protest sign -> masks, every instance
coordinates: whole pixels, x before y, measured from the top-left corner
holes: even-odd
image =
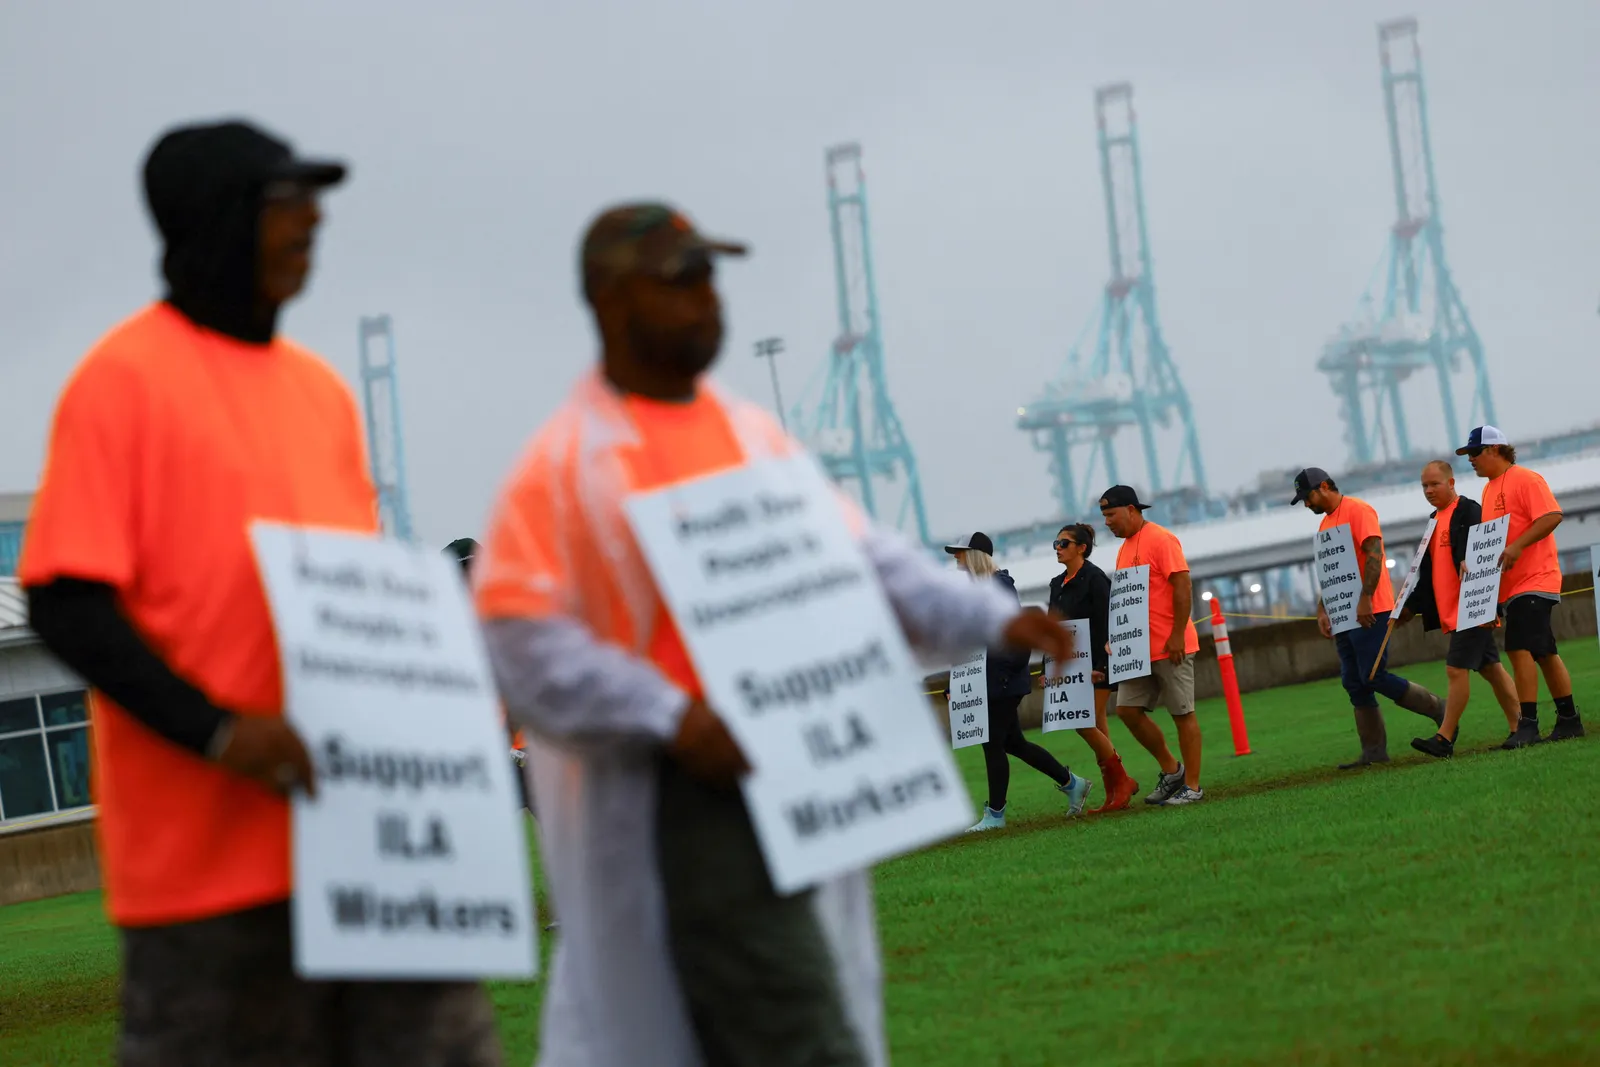
[[[1091,629],[1088,620],[1073,620],[1063,623],[1073,634],[1073,652],[1063,663],[1050,665],[1046,680],[1042,726],[1044,732],[1063,730],[1079,730],[1096,725],[1094,684],[1092,678]]]
[[[1437,525],[1437,517],[1430,517],[1423,534],[1411,558],[1408,570],[1396,599],[1395,615],[1398,616],[1415,590],[1420,577],[1421,567]]]
[[[1470,527],[1457,608],[1457,630],[1464,631],[1491,622],[1496,618],[1502,573],[1499,563],[1507,542],[1510,515],[1503,515],[1496,519]]]
[[[1113,571],[1109,601],[1109,679],[1112,684],[1151,674],[1149,626],[1149,565],[1142,565]]]
[[[283,673],[286,717],[300,733],[314,760],[319,794],[292,801],[293,933],[296,972],[307,978],[457,979],[531,976],[538,962],[526,843],[488,660],[456,564],[422,548],[353,534],[256,523],[250,532],[274,621]]]
[[[948,715],[953,749],[958,749],[980,744],[988,740],[987,650],[980,649],[968,658],[952,666],[949,673]]]
[[[944,838],[971,825],[972,805],[948,747],[926,705],[909,648],[870,564],[851,533],[835,490],[813,459],[805,455],[755,464],[633,496],[626,504],[632,529],[704,687],[708,702],[725,720],[753,767],[742,786],[772,879],[780,892],[789,893]]]
[[[1358,606],[1362,588],[1361,571],[1349,523],[1318,531],[1314,538],[1314,570],[1323,606],[1334,635],[1359,628]]]

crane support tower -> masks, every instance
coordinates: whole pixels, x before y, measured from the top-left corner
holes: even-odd
[[[387,536],[410,543],[413,534],[407,496],[393,329],[389,315],[360,318],[359,329],[361,373],[372,475],[378,493],[381,528]]]
[[[797,411],[801,435],[833,480],[854,492],[869,515],[905,530],[909,523],[922,544],[930,540],[916,460],[891,400],[886,379],[880,319],[872,265],[866,189],[859,144],[835,146],[826,152],[828,199],[835,264],[839,331],[826,362],[822,391],[809,418]]]
[[[1164,506],[1168,521],[1190,521],[1203,515],[1208,491],[1191,405],[1160,328],[1142,185],[1142,173],[1131,84],[1121,83],[1099,88],[1095,94],[1098,147],[1107,222],[1111,273],[1096,314],[1069,351],[1065,371],[1030,404],[1018,411],[1018,427],[1032,434],[1035,447],[1048,454],[1058,500],[1066,516],[1077,518],[1097,514],[1097,495],[1107,485],[1124,481],[1116,445],[1123,429],[1136,426],[1145,459],[1141,495]],[[1085,355],[1082,344],[1093,330],[1093,350]]]
[[[1444,431],[1450,444],[1462,441],[1463,427],[1496,422],[1484,351],[1446,261],[1431,145],[1416,19],[1408,18],[1380,24],[1377,31],[1397,215],[1385,252],[1361,300],[1362,311],[1326,344],[1317,365],[1329,378],[1340,405],[1353,464],[1359,469],[1415,459],[1401,386],[1415,373],[1434,370],[1441,398]],[[1458,386],[1465,384],[1466,404],[1458,401]],[[1382,295],[1373,299],[1381,277]]]

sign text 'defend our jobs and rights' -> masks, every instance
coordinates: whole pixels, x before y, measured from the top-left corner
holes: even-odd
[[[1314,538],[1314,555],[1313,566],[1320,592],[1321,600],[1334,635],[1360,628],[1358,609],[1362,589],[1361,564],[1353,539],[1351,527],[1348,523],[1318,531]]]
[[[925,702],[913,658],[866,556],[852,534],[835,489],[808,455],[758,463],[634,496],[627,503],[629,521],[668,609],[677,624],[712,708],[725,719],[753,767],[742,786],[771,876],[780,892],[792,892],[943,838],[966,827],[974,812],[949,748]]]
[[[1457,604],[1457,629],[1462,631],[1487,624],[1496,618],[1502,574],[1500,560],[1506,546],[1510,516],[1503,515],[1496,519],[1470,527]]]
[[[293,923],[296,970],[304,977],[448,979],[532,976],[538,963],[527,854],[517,798],[488,662],[457,566],[434,552],[364,536],[259,523],[250,531],[276,626],[285,683],[285,714],[304,738],[315,762],[318,797],[296,797],[292,805]]]
[[[1109,679],[1112,684],[1149,675],[1152,671],[1149,626],[1149,564],[1115,570],[1112,575],[1109,602]]]
[[[1095,693],[1092,671],[1091,627],[1088,620],[1073,620],[1063,623],[1072,633],[1073,652],[1063,664],[1047,664],[1042,717],[1042,731],[1079,730],[1096,726]]]
[[[987,649],[979,649],[969,657],[951,666],[948,677],[948,714],[953,750],[985,743],[989,736],[989,712],[987,694]]]

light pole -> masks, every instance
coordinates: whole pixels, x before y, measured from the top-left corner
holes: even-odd
[[[783,351],[783,340],[777,337],[771,337],[755,341],[754,353],[757,358],[768,358],[771,375],[775,403],[782,427],[786,431],[786,420],[781,400],[775,356]]]

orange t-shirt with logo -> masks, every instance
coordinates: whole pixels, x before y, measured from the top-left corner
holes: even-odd
[[[1188,572],[1189,568],[1179,538],[1168,530],[1147,520],[1139,531],[1121,543],[1116,564],[1118,570],[1144,565],[1149,565],[1149,620],[1150,658],[1152,662],[1168,659],[1165,647],[1175,624],[1171,586],[1171,576]],[[1199,637],[1192,619],[1187,619],[1184,646],[1187,655],[1199,652]]]
[[[1366,540],[1376,538],[1380,541],[1381,572],[1372,597],[1372,612],[1376,614],[1394,610],[1395,595],[1387,564],[1386,550],[1383,546],[1381,527],[1375,510],[1369,503],[1345,494],[1334,511],[1322,517],[1319,530],[1326,530],[1349,523],[1360,574],[1364,575],[1366,563],[1362,547]]]
[[[555,509],[546,506],[551,488],[545,480],[564,476],[564,472],[533,463],[516,473],[505,495],[506,504],[494,520],[489,535],[491,565],[477,589],[477,602],[484,617],[541,618],[561,612],[557,590],[569,583]],[[746,458],[723,407],[703,388],[693,400],[679,403],[656,401],[629,394],[621,401],[637,433],[639,443],[619,449],[630,492],[643,492],[740,466]],[[702,686],[678,630],[657,591],[651,589],[653,623],[646,657],[677,687],[694,699],[703,698]]]
[[[222,708],[245,714],[282,715],[282,682],[271,616],[248,537],[248,524],[258,519],[365,532],[377,530],[376,494],[367,469],[359,413],[349,389],[321,359],[285,339],[253,346],[199,327],[166,304],[153,304],[116,327],[89,352],[63,390],[56,409],[41,485],[34,501],[19,576],[25,586],[72,578],[109,584],[134,627],[171,668]],[[93,779],[108,911],[120,926],[158,925],[196,920],[287,898],[290,892],[289,810],[285,800],[162,738],[97,693],[92,701]]]
[[[1455,632],[1458,620],[1458,606],[1460,586],[1460,575],[1454,559],[1450,536],[1450,521],[1459,502],[1459,498],[1436,512],[1436,525],[1430,541],[1429,550],[1430,580],[1440,623],[1444,632]]]
[[[1482,493],[1482,522],[1488,522],[1505,515],[1510,515],[1506,544],[1514,542],[1538,519],[1561,510],[1542,475],[1523,467],[1513,465],[1501,476],[1488,482]],[[1499,596],[1501,604],[1518,595],[1536,592],[1558,595],[1562,588],[1558,548],[1552,535],[1526,547],[1517,561],[1502,577]]]

